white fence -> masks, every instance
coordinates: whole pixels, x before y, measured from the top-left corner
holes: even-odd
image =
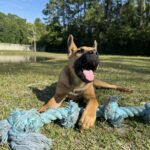
[[[23,51],[31,51],[33,49],[31,45],[27,45],[17,44],[3,43],[0,43],[0,50],[7,50],[12,51],[10,50],[14,51],[12,50]]]

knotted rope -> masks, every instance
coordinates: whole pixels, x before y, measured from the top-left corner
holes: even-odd
[[[52,144],[52,140],[45,137],[44,135],[40,134],[40,128],[45,124],[51,123],[53,121],[59,119],[61,123],[62,126],[66,128],[74,127],[78,119],[79,115],[83,110],[82,108],[79,108],[78,104],[74,102],[70,101],[68,105],[68,107],[64,107],[56,109],[49,109],[45,112],[43,113],[39,113],[36,109],[26,110],[25,111],[17,110],[13,111],[7,119],[5,120],[0,121],[0,143],[2,144],[9,143],[10,147],[14,150],[48,150],[51,148]],[[149,123],[150,121],[150,103],[148,103],[144,106],[136,107],[119,107],[117,103],[117,101],[118,101],[116,97],[110,97],[108,104],[100,106],[97,110],[97,117],[102,117],[108,121],[115,127],[120,127],[122,123],[125,118],[130,117],[139,116],[144,119],[145,122]]]
[[[146,103],[145,106],[133,106],[123,107],[119,107],[117,101],[118,103],[118,98],[113,96],[112,95],[109,99],[109,102],[105,105],[100,107],[97,112],[97,116],[99,117],[103,116],[103,118],[104,118],[108,121],[115,127],[121,127],[122,123],[125,118],[137,116],[137,117],[141,117],[141,119],[143,119],[145,123],[149,123],[150,121],[150,102]],[[100,111],[100,116],[99,114]]]

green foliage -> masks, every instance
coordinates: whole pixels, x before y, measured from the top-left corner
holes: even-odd
[[[45,35],[46,33],[46,27],[45,26],[40,19],[41,18],[36,18],[34,22],[34,26],[36,31],[35,30],[36,34],[36,40],[39,41],[41,37]]]
[[[26,20],[19,18],[18,16],[9,14],[7,15],[0,13],[0,42],[19,43],[24,44],[28,43],[33,44],[31,43],[37,44],[38,47],[45,47],[47,51],[66,52],[66,44],[67,38],[69,34],[73,34],[76,42],[78,46],[83,45],[89,45],[89,46],[93,44],[93,40],[97,40],[98,44],[98,50],[102,53],[120,54],[133,55],[150,55],[150,5],[149,0],[124,0],[126,1],[119,0],[115,1],[109,0],[63,0],[59,1],[55,0],[50,0],[42,11],[45,16],[45,24],[38,18],[36,18],[34,24],[27,23]]]
[[[150,55],[149,49],[150,47],[150,27],[149,29],[150,23],[150,5],[148,0],[138,0],[140,1],[133,0],[123,1],[119,0],[115,1],[109,0],[76,0],[75,1],[69,0],[70,1],[64,0],[60,1],[52,0],[47,3],[46,8],[42,11],[45,15],[45,20],[47,27],[47,35],[45,36],[46,40],[45,41],[47,45],[47,49],[51,50],[55,44],[55,49],[60,46],[65,46],[66,44],[67,36],[72,33],[75,37],[76,42],[79,46],[83,44],[90,45],[92,44],[93,40],[97,39],[99,48],[103,50],[101,51],[105,53],[125,54],[136,55],[134,54],[143,55]]]
[[[30,23],[27,23],[26,20],[19,17],[15,15],[10,14],[6,15],[2,13],[0,13],[0,42],[7,43],[27,44],[32,44],[35,42],[33,41],[40,43],[41,39],[45,36],[47,32],[46,31],[46,27],[39,18],[36,18],[34,24]]]
[[[27,36],[28,32],[27,31],[27,27],[26,20],[23,19],[15,15],[10,14],[6,15],[2,13],[0,13],[0,42],[10,43],[14,43],[27,44],[28,42]]]

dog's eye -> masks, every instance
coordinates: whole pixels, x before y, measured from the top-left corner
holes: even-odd
[[[84,49],[81,49],[76,52],[79,54],[83,54],[85,52]]]

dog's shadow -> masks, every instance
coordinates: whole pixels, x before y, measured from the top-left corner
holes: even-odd
[[[45,103],[47,103],[49,100],[50,99],[53,97],[56,89],[57,82],[53,83],[49,86],[47,86],[43,89],[40,89],[36,87],[30,87],[30,88],[35,95],[36,95],[37,99]]]

